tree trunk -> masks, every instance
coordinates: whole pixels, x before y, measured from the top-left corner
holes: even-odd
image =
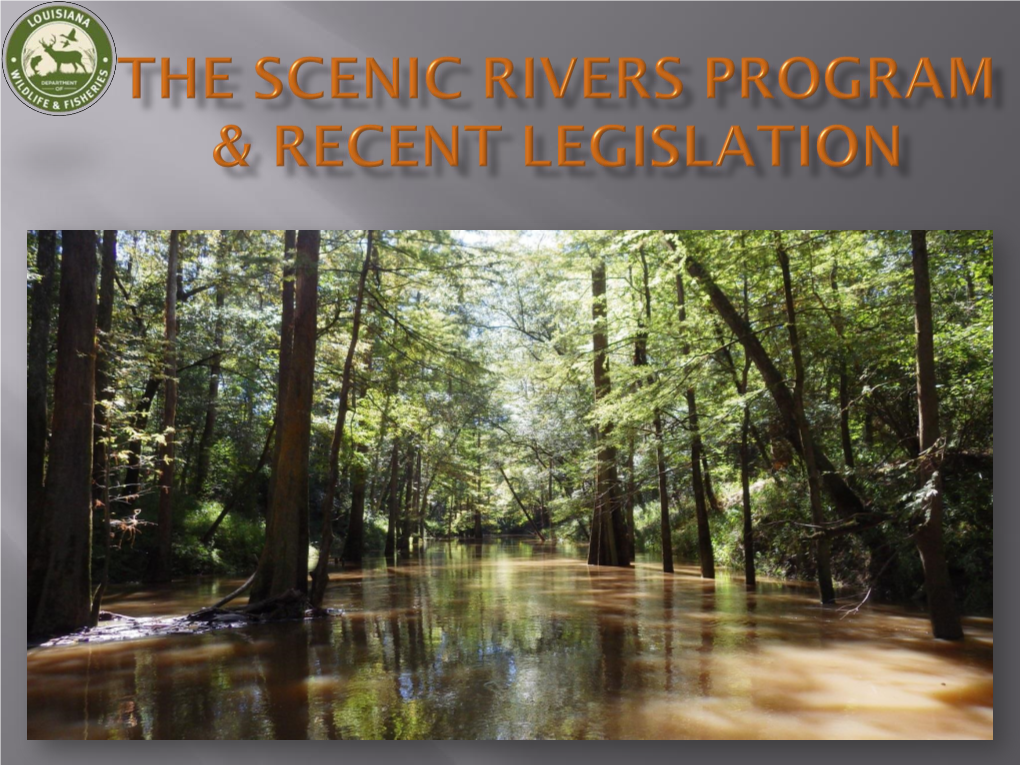
[[[654,433],[657,473],[657,485],[660,508],[660,542],[662,550],[663,573],[673,573],[674,569],[669,511],[668,476],[665,458],[661,412],[656,408],[653,412],[653,429]],[[642,271],[642,288],[644,321],[639,322],[639,330],[635,350],[635,366],[648,366],[647,350],[648,332],[652,319],[651,297],[648,266],[643,248],[640,252]],[[654,373],[649,373],[649,382],[654,381]]]
[[[634,514],[637,490],[637,483],[635,473],[635,466],[634,453],[635,447],[633,433],[628,436],[626,465],[627,479],[624,501],[627,536],[627,543],[630,553],[630,560],[634,561],[635,557],[636,537],[636,530]]]
[[[695,503],[700,565],[703,578],[714,579],[715,575],[714,556],[702,474],[702,446],[695,388],[690,385],[685,394],[688,407],[688,424],[691,435],[691,461],[692,487]],[[686,330],[686,300],[682,272],[678,269],[676,275],[676,288],[678,307],[678,317],[682,333]],[[690,352],[689,341],[683,338],[681,352],[686,357]]]
[[[601,422],[597,429],[597,458],[595,476],[595,495],[588,556],[588,565],[630,566],[630,554],[627,544],[626,525],[621,508],[616,449],[612,442],[613,425],[609,422]],[[596,408],[612,392],[609,371],[607,313],[607,285],[605,260],[597,257],[592,264],[592,304],[594,360],[593,369]]]
[[[419,551],[425,539],[424,507],[427,491],[422,489],[422,452],[419,450],[416,454],[416,461],[414,481],[414,490],[413,505],[415,512],[416,532],[418,536],[418,540]]]
[[[103,448],[103,440],[107,437],[108,405],[113,398],[112,382],[110,373],[111,363],[111,335],[113,311],[116,261],[116,244],[117,230],[104,230],[103,234],[97,327],[96,375],[95,392],[93,453],[93,506],[97,508],[103,506],[108,493],[106,485],[108,472],[107,467],[108,449]]]
[[[410,551],[411,514],[413,491],[415,449],[412,444],[408,450],[404,475],[402,510],[399,526],[398,549],[401,555],[408,556]]]
[[[282,595],[292,588],[305,594],[308,586],[308,543],[301,530],[307,533],[309,452],[311,416],[317,330],[317,311],[318,267],[321,231],[315,230],[300,230],[297,236],[294,291],[293,342],[288,374],[281,382],[286,394],[278,411],[279,447],[275,469],[276,478],[269,507],[266,542],[252,588],[251,603]]]
[[[849,380],[847,372],[845,358],[840,358],[839,382],[840,431],[845,466],[852,471],[855,467],[855,462],[850,427],[849,409],[850,405]]]
[[[92,528],[91,486],[95,371],[96,289],[97,268],[95,231],[90,230],[62,231],[62,252],[52,432],[38,537],[29,564],[28,593],[29,634],[41,636],[69,632],[87,626],[90,620]]]
[[[359,457],[354,460],[351,467],[351,507],[347,532],[344,541],[342,560],[359,566],[362,561],[364,542],[364,522],[367,482],[367,473],[365,461],[369,446],[360,443],[356,447]]]
[[[943,496],[939,449],[940,436],[934,353],[933,324],[926,230],[911,230],[915,314],[917,387],[920,454],[920,477],[924,488],[921,512],[923,521],[914,536],[924,569],[926,597],[934,636],[940,639],[954,640],[964,637],[944,550],[943,531]]]
[[[123,486],[119,500],[125,504],[133,503],[140,491],[141,457],[143,440],[141,434],[128,442],[125,474],[122,482]],[[130,420],[131,429],[140,434],[146,429],[152,402],[159,390],[159,381],[157,373],[151,372],[143,393],[136,405]],[[127,302],[132,311],[135,328],[135,339],[141,346],[145,345],[147,332],[145,323],[135,306],[130,304],[126,291],[122,288]],[[133,268],[132,256],[129,252],[125,270],[126,277],[130,280]],[[136,231],[133,238],[135,249],[140,242]]]
[[[807,472],[812,523],[819,528],[825,521],[821,498],[821,482],[813,444],[813,436],[806,414],[804,402],[805,372],[797,328],[795,304],[792,291],[792,282],[788,255],[778,232],[776,238],[776,252],[782,272],[789,339],[795,374],[794,400],[795,414],[799,430],[805,467]],[[821,534],[815,541],[816,566],[821,602],[830,603],[835,602],[835,593],[832,581],[830,562],[830,540]]]
[[[368,497],[368,461],[369,445],[364,443],[355,443],[356,455],[352,462],[350,473],[351,479],[351,508],[348,520],[348,526],[341,558],[344,563],[349,562],[360,566],[363,557],[364,539],[364,520],[366,501]],[[356,394],[359,389],[363,397],[368,381],[363,381],[352,390],[351,410],[355,409],[358,397]],[[369,342],[368,349],[369,353],[366,362],[366,369],[371,369],[372,346]],[[371,326],[366,326],[366,332]]]
[[[112,381],[110,373],[112,349],[112,325],[116,262],[116,230],[103,230],[101,270],[97,319],[96,376],[93,436],[93,468],[92,475],[93,509],[103,508],[102,530],[104,555],[101,579],[93,597],[90,612],[90,626],[96,626],[103,597],[109,585],[109,571],[111,550],[110,467],[109,463],[110,443],[110,434],[108,405],[113,398]]]
[[[128,448],[129,453],[124,483],[124,500],[133,501],[141,492],[141,475],[142,439],[139,437],[131,441]],[[160,382],[159,377],[153,376],[147,380],[145,388],[137,404],[132,416],[131,425],[132,429],[138,432],[144,431],[147,427],[152,404],[159,390]]]
[[[94,444],[94,448],[101,448],[104,452],[102,464],[105,472],[101,479],[102,493],[100,499],[103,510],[102,530],[104,555],[100,583],[96,589],[91,603],[89,625],[94,628],[97,624],[104,596],[109,586],[110,559],[112,550],[112,539],[110,497],[110,467],[109,456],[110,438],[109,421],[107,420],[104,426],[103,436],[98,445]]]
[[[183,464],[180,473],[175,475],[175,480],[178,487],[183,491],[189,484],[189,477],[194,467],[194,462],[196,429],[193,427],[185,427],[187,434],[187,443],[185,447],[177,450],[178,455],[177,460]]]
[[[754,539],[750,490],[750,468],[749,447],[750,409],[745,404],[741,431],[740,460],[743,516],[743,542],[744,552],[745,586],[749,589],[754,589],[756,584],[755,558]]]
[[[706,453],[702,449],[701,459],[706,497],[708,502],[708,506],[714,513],[719,514],[723,511],[714,491]]]
[[[793,448],[799,453],[803,452],[793,397],[782,375],[766,352],[751,326],[738,312],[707,270],[689,250],[685,257],[685,266],[688,274],[698,281],[709,297],[715,310],[730,328],[754,363],[767,387],[783,420],[785,436]],[[840,515],[845,518],[857,516],[862,522],[873,515],[854,491],[835,470],[831,462],[815,444],[813,449],[817,466],[822,475],[822,481]],[[675,248],[672,237],[679,232],[668,231],[667,243]]]
[[[216,352],[210,363],[205,418],[202,432],[199,442],[197,463],[191,492],[196,496],[202,496],[209,469],[211,447],[213,443],[218,412],[218,398],[221,379],[221,370],[224,334],[224,315],[226,288],[224,271],[226,267],[226,260],[229,256],[229,232],[224,230],[221,235],[217,266],[217,280],[215,291],[214,347]]]
[[[688,421],[691,432],[691,458],[692,488],[695,504],[700,566],[703,579],[715,579],[714,555],[701,468],[701,443],[699,419],[695,391],[693,387],[686,390],[686,399],[688,407]]]
[[[476,542],[483,542],[482,517],[481,507],[482,467],[481,434],[481,429],[476,429],[476,441],[478,457],[478,462],[476,478],[477,484],[477,489],[473,503],[474,511],[474,538]]]
[[[393,441],[389,470],[388,507],[388,521],[384,553],[385,557],[391,560],[395,557],[397,528],[399,521],[400,498],[399,493],[399,467],[400,439],[395,435]]]
[[[845,467],[852,471],[855,466],[855,462],[850,427],[850,415],[849,411],[851,402],[847,356],[847,346],[845,336],[845,322],[839,303],[838,272],[837,264],[833,264],[830,276],[831,289],[836,303],[836,308],[834,312],[834,325],[839,339],[838,362],[838,374],[840,417],[840,433]]]
[[[282,274],[280,339],[278,360],[277,393],[275,416],[276,432],[272,461],[269,491],[269,504],[272,505],[272,498],[277,480],[283,425],[281,421],[286,395],[286,387],[291,377],[291,363],[294,339],[295,289],[295,280],[294,263],[296,247],[296,230],[284,230],[284,257]]]
[[[553,492],[553,481],[554,457],[550,455],[548,464],[547,479],[546,500],[543,504],[543,527],[550,531],[550,538],[555,542],[555,531],[552,523],[551,508],[550,506],[554,499]]]
[[[657,481],[660,509],[660,539],[662,550],[663,572],[668,573],[673,573],[674,569],[669,511],[668,474],[665,459],[663,440],[663,431],[661,415],[657,410],[654,415],[653,424],[656,445]]]
[[[744,358],[745,371],[742,378],[738,371],[729,348],[721,326],[717,326],[717,333],[720,347],[718,357],[722,364],[730,371],[736,390],[741,397],[746,396],[747,386],[747,373],[751,363],[749,355],[745,353]],[[770,452],[760,432],[752,420],[749,424],[749,437],[754,443],[777,485],[782,484],[782,478],[779,472],[769,458]],[[748,309],[746,276],[745,274],[743,319],[747,322],[749,314]]]
[[[740,459],[743,518],[743,541],[744,551],[745,585],[746,589],[754,589],[756,585],[755,552],[755,545],[750,490],[750,449],[749,438],[752,427],[750,408],[745,398],[743,409],[743,418],[741,430]],[[751,363],[750,358],[745,352],[742,376],[736,380],[738,391],[742,397],[747,396],[748,380]],[[745,271],[743,282],[743,318],[748,321],[749,315],[748,280]],[[762,449],[761,454],[763,459],[768,458]]]
[[[354,360],[358,342],[365,288],[368,272],[373,259],[373,230],[368,230],[365,256],[359,278],[352,320],[352,334],[343,368],[337,418],[331,444],[329,470],[325,494],[321,510],[322,516],[321,538],[318,560],[312,579],[311,602],[314,608],[321,606],[328,580],[328,562],[333,540],[333,509],[339,472],[339,460],[351,392],[354,380]]]
[[[150,559],[149,582],[170,582],[171,574],[173,505],[176,435],[175,425],[178,394],[177,379],[177,358],[176,351],[178,282],[179,248],[180,231],[171,230],[169,243],[165,306],[164,357],[163,375],[164,381],[162,431],[163,442],[158,445],[158,489],[157,546],[154,556]]]
[[[36,268],[40,278],[32,286],[31,322],[29,332],[28,355],[27,410],[27,464],[29,523],[29,546],[34,548],[34,540],[41,527],[46,444],[48,427],[47,402],[49,337],[54,275],[56,259],[56,230],[39,230],[38,235]]]
[[[387,364],[387,379],[384,388],[384,397],[380,415],[381,424],[378,430],[376,442],[371,450],[372,458],[368,473],[371,479],[367,498],[371,506],[377,509],[382,509],[386,503],[386,493],[389,483],[382,469],[382,461],[385,457],[385,445],[390,425],[390,413],[393,400],[397,395],[399,390],[398,370],[396,364]]]

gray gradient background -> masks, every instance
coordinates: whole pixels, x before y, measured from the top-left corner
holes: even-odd
[[[440,4],[86,3],[111,28],[119,56],[200,57],[211,56],[231,56],[233,101],[159,100],[157,77],[147,81],[151,96],[131,101],[129,67],[120,66],[108,94],[77,116],[47,117],[22,106],[6,86],[2,87],[2,312],[3,474],[2,516],[3,628],[2,750],[9,764],[135,762],[138,756],[103,746],[25,741],[24,585],[26,566],[24,482],[25,229],[32,228],[639,228],[993,228],[1000,285],[1020,287],[1013,253],[1020,234],[1017,204],[1018,6],[1014,4],[735,4]],[[757,124],[810,124],[814,134],[830,123],[878,126],[884,136],[893,122],[901,126],[905,154],[902,168],[737,168],[727,171],[601,169],[537,171],[523,166],[524,124],[552,136],[556,124],[696,124],[714,157],[730,123],[744,127],[760,165],[768,163],[765,138],[752,135]],[[840,102],[820,95],[803,103],[705,99],[704,58],[765,56],[774,66],[797,54],[823,63],[837,56],[891,56],[910,72],[924,54],[947,79],[950,56],[963,56],[972,67],[982,55],[994,57],[995,99]],[[370,124],[501,124],[509,139],[499,140],[492,168],[477,168],[471,143],[461,169],[277,169],[272,147],[275,124],[300,124],[313,139],[315,124]],[[461,57],[468,71],[445,84],[464,93],[460,101],[298,101],[255,101],[254,61],[270,54],[288,62],[299,56]],[[678,102],[489,101],[484,98],[484,56],[565,58],[591,56],[682,57],[686,93]],[[294,745],[154,744],[144,752],[147,763],[271,763],[294,747]],[[1017,659],[1009,650],[999,650],[999,742],[981,750],[986,757],[1005,760],[1015,741]],[[443,743],[400,750],[423,764],[509,761],[521,751],[498,745]],[[209,158],[221,126],[240,123],[256,157],[248,170],[219,168]],[[996,547],[1018,538],[1013,487],[1007,484],[998,497]],[[997,611],[1000,648],[1016,642],[1016,597],[1000,585]],[[996,415],[1007,436],[1001,455],[1008,466],[1017,459],[1017,407],[1006,401]],[[915,743],[909,754],[936,763],[960,756],[956,749]],[[755,757],[818,757],[818,745],[755,750]],[[0,15],[4,32],[32,3],[3,2]],[[999,361],[1000,388],[1017,385],[1017,365],[1008,355]],[[623,744],[611,743],[585,751],[589,762],[618,758]],[[1020,303],[1000,302],[1000,327],[1015,326]],[[999,560],[999,585],[1017,578],[1016,556]],[[836,761],[861,755],[830,745],[821,756]],[[886,747],[869,754],[891,758],[907,749]],[[552,761],[552,744],[528,755]],[[648,756],[680,754],[659,744]]]

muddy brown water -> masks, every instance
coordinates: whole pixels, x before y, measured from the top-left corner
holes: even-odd
[[[98,645],[33,649],[28,652],[28,738],[897,738],[992,738],[993,729],[992,620],[968,619],[966,641],[950,644],[931,640],[923,614],[895,608],[867,607],[853,615],[815,605],[809,588],[765,582],[748,594],[739,578],[703,581],[689,567],[667,577],[649,559],[628,570],[596,570],[585,565],[577,550],[514,542],[487,545],[435,544],[420,557],[388,568],[382,561],[332,575],[327,605],[344,609],[342,615],[323,620],[254,626],[202,635],[169,636]],[[107,602],[111,610],[133,616],[185,614],[230,591],[238,581],[179,582],[164,589],[123,588]]]

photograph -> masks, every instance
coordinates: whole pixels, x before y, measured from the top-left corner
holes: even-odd
[[[27,739],[992,739],[993,733],[993,236],[992,230],[29,230],[27,234],[27,446],[27,593]]]

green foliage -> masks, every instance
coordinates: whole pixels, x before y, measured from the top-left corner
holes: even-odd
[[[674,550],[682,560],[696,558],[690,458],[691,428],[685,391],[696,389],[704,449],[721,511],[710,515],[717,562],[739,570],[743,559],[739,453],[744,408],[751,414],[751,479],[758,569],[764,575],[810,579],[814,575],[804,470],[760,375],[699,284],[684,269],[685,257],[695,254],[746,321],[785,380],[794,375],[776,247],[789,252],[797,321],[806,371],[805,410],[818,446],[867,503],[891,519],[877,530],[835,540],[833,574],[847,588],[867,589],[880,569],[899,584],[883,594],[911,598],[919,592],[920,569],[909,539],[915,518],[917,422],[909,231],[685,231],[668,243],[662,231],[422,231],[380,230],[370,275],[336,506],[327,509],[341,538],[350,512],[353,466],[366,472],[366,549],[381,550],[386,532],[389,457],[398,445],[402,503],[407,454],[422,458],[415,493],[428,535],[471,534],[480,508],[486,533],[530,533],[531,526],[498,469],[503,471],[533,518],[547,516],[558,538],[584,542],[594,503],[595,433],[610,426],[623,484],[633,485],[637,548],[652,556],[661,548],[653,415],[661,415]],[[114,359],[109,433],[115,513],[154,521],[155,447],[162,438],[176,439],[175,573],[248,573],[263,544],[271,467],[255,471],[274,417],[279,354],[284,231],[183,231],[179,288],[178,376],[180,399],[173,432],[161,423],[166,231],[119,231],[114,327],[102,343]],[[993,251],[989,231],[929,231],[946,502],[946,540],[953,575],[969,610],[990,611],[992,578]],[[309,505],[315,546],[343,365],[350,341],[353,298],[366,244],[365,231],[323,231],[322,239]],[[608,286],[605,302],[612,394],[593,405],[591,271],[595,257],[606,261]],[[110,570],[115,581],[140,578],[157,530],[144,525],[135,539],[115,547]],[[205,485],[195,487],[214,357],[222,361]],[[198,541],[226,502],[233,505],[209,549]],[[123,484],[138,458],[141,490]],[[843,409],[853,467],[843,454]],[[645,344],[648,365],[635,364],[639,340]],[[29,283],[37,236],[29,232]],[[141,392],[154,386],[156,398],[146,407]]]

